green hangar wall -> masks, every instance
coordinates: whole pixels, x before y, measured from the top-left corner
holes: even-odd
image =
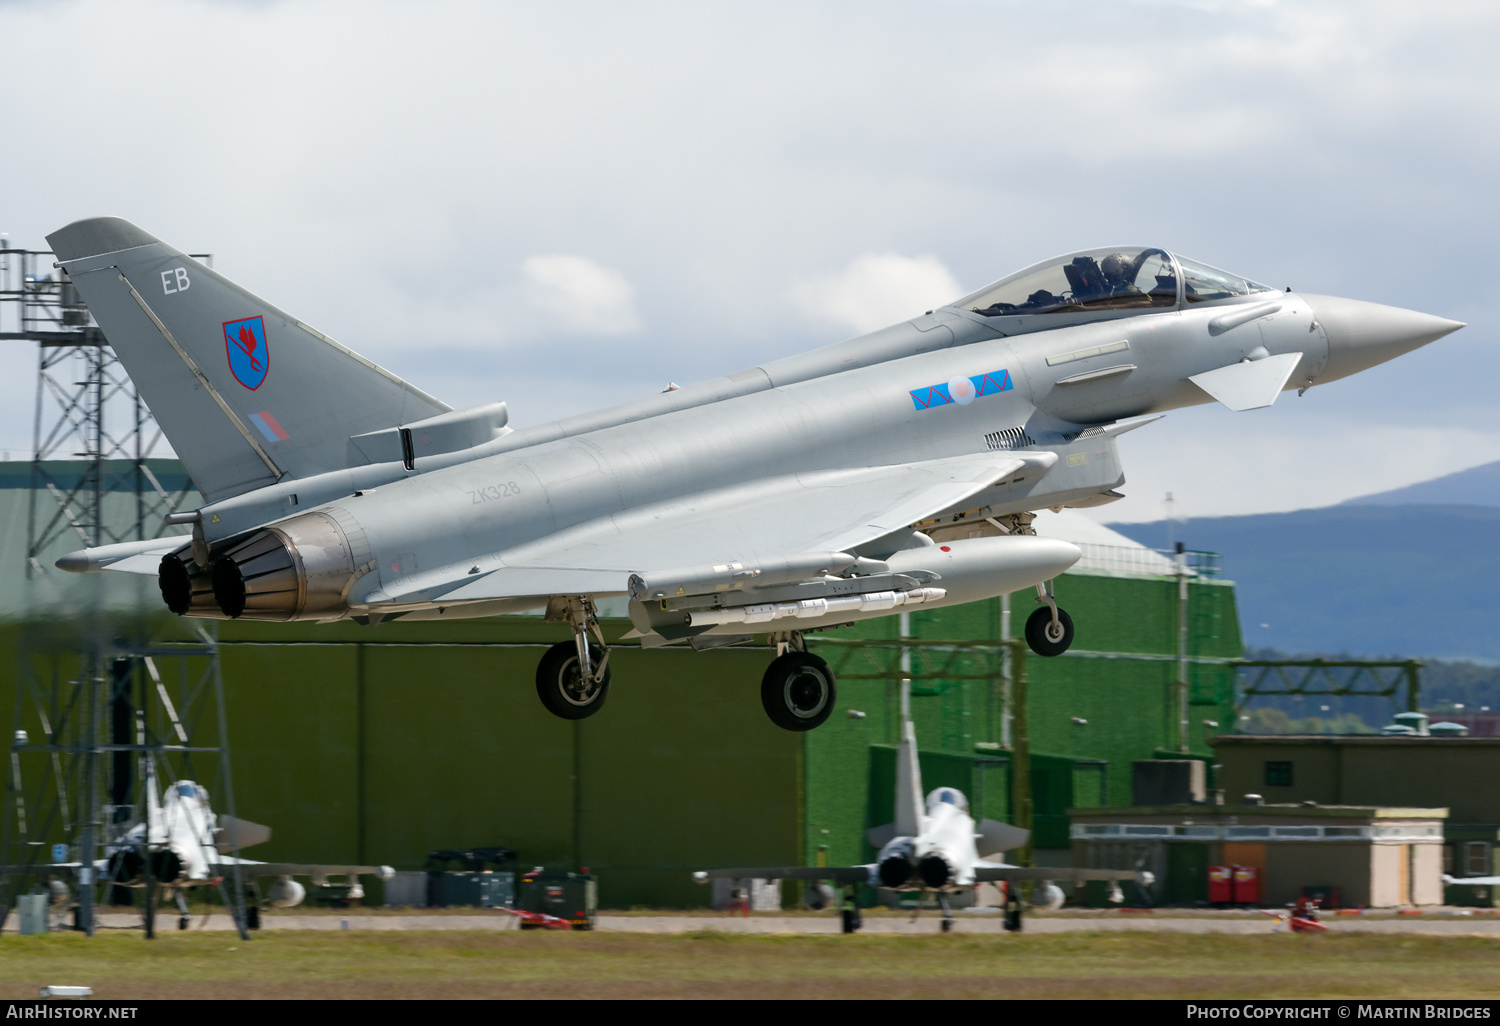
[[[1155,575],[1069,573],[1057,580],[1056,597],[1077,625],[1073,651],[1052,660],[1029,655],[1024,661],[1035,837],[1040,856],[1069,847],[1067,808],[1131,804],[1131,762],[1176,754],[1177,580]],[[806,737],[805,856],[815,861],[822,845],[830,865],[869,861],[873,853],[862,837],[866,827],[891,822],[898,709],[896,681],[839,679],[839,713]],[[968,795],[976,815],[1011,820],[1011,748],[1004,742],[1004,681],[940,679],[913,682],[911,703],[925,786],[952,785]],[[1188,585],[1188,656],[1237,659],[1243,653],[1232,584],[1201,576]],[[1189,757],[1211,759],[1210,739],[1232,723],[1233,670],[1218,662],[1189,662]],[[943,641],[997,640],[1002,637],[1002,602],[997,600],[910,614],[911,636],[940,647]],[[860,623],[833,636],[878,642],[899,636],[899,619],[894,617]],[[1016,634],[1034,607],[1030,594],[1011,596]],[[915,672],[940,670],[941,660],[917,651],[911,662]],[[838,667],[840,654],[812,639],[809,645]],[[850,708],[865,715],[851,719]]]
[[[145,576],[25,574],[25,477],[0,473],[0,614],[0,708],[13,710],[16,681],[40,654],[62,651],[59,673],[68,674],[68,651],[83,634],[170,638],[201,624],[218,633],[238,815],[273,827],[273,838],[246,855],[265,860],[381,863],[419,869],[431,849],[500,844],[518,849],[523,864],[595,870],[605,907],[704,905],[710,892],[690,880],[691,869],[730,866],[867,862],[866,828],[891,821],[898,686],[894,679],[858,679],[860,660],[889,660],[890,650],[856,648],[896,638],[903,622],[896,615],[809,638],[809,645],[845,671],[834,716],[818,730],[798,736],[773,727],[759,705],[759,681],[772,653],[762,646],[694,652],[682,646],[645,650],[626,642],[614,651],[612,689],[605,709],[585,722],[558,721],[535,697],[534,668],[547,645],[568,639],[566,629],[536,617],[362,626],[193,621],[158,615],[155,583]],[[1130,761],[1156,756],[1176,743],[1177,580],[1159,573],[1097,569],[1111,562],[1085,547],[1090,557],[1057,582],[1057,599],[1078,625],[1073,651],[1058,659],[1025,659],[1035,835],[1040,860],[1066,846],[1068,807],[1130,804]],[[980,816],[1011,818],[1012,723],[1004,679],[980,679],[940,651],[942,641],[993,641],[1003,636],[1002,602],[912,612],[907,630],[940,650],[913,653],[913,708],[926,787],[948,784],[965,791]],[[1188,584],[1189,655],[1224,659],[1242,654],[1231,584],[1200,575]],[[1190,755],[1209,758],[1207,719],[1231,726],[1232,672],[1219,663],[1192,663]],[[1035,605],[1028,594],[1013,596],[1015,635]],[[628,620],[603,623],[611,641],[629,630]]]
[[[261,860],[364,862],[417,870],[431,849],[503,844],[519,851],[523,864],[562,868],[587,865],[601,877],[601,898],[608,906],[705,904],[708,891],[690,880],[692,869],[732,863],[793,864],[798,861],[801,738],[772,726],[759,705],[759,680],[768,659],[765,649],[698,653],[674,648],[647,651],[623,645],[612,658],[614,681],[606,709],[587,721],[567,722],[547,714],[535,695],[534,666],[547,644],[565,639],[566,631],[534,617],[404,626],[219,623],[218,630],[237,812],[273,828],[272,840],[245,853]],[[11,625],[0,632],[7,670],[0,698],[9,710],[20,661],[37,658],[35,628]],[[177,623],[152,623],[154,638],[170,637]],[[607,631],[616,637],[629,626],[615,620]],[[209,783],[210,767],[194,770]],[[39,737],[40,723],[23,725]]]

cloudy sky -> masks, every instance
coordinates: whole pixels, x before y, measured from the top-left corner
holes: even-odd
[[[456,406],[504,398],[520,425],[639,396],[830,342],[913,315],[1050,254],[1119,243],[1163,246],[1272,284],[1406,306],[1470,322],[1468,330],[1394,363],[1245,415],[1210,406],[1182,412],[1123,440],[1129,499],[1093,512],[1099,519],[1158,519],[1169,490],[1182,517],[1313,507],[1500,459],[1497,203],[1500,5],[1483,2],[1146,2],[927,0],[921,3],[710,3],[58,2],[1,0],[0,227],[14,247],[43,248],[45,233],[82,216],[118,214],[185,250],[213,252],[217,269]],[[30,447],[35,353],[11,342],[0,375],[0,446],[23,458]]]

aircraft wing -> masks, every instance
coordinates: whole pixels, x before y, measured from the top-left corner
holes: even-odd
[[[694,877],[701,882],[711,879],[798,879],[818,881],[831,881],[841,884],[868,883],[877,867],[873,865],[846,867],[760,867],[723,869],[695,872]]]
[[[386,599],[438,598],[452,602],[570,593],[626,593],[628,575],[690,566],[738,563],[751,568],[807,553],[846,551],[944,511],[1034,463],[1043,470],[1056,460],[1055,454],[986,453],[915,463],[787,475],[658,503],[596,521],[500,554],[500,564],[482,576],[462,576],[443,585],[436,581],[413,581],[413,591]]]
[[[1071,882],[1081,882],[1093,880],[1112,881],[1137,880],[1142,874],[1132,870],[1120,870],[1065,867],[1027,867],[980,865],[974,869],[974,882],[1025,881],[1036,881],[1041,880]]]
[[[257,861],[223,856],[216,860],[215,865],[225,870],[231,869],[237,864],[244,874],[254,876],[308,876],[316,880],[332,876],[348,876],[373,875],[383,879],[390,879],[394,874],[394,870],[388,866],[283,863]]]
[[[77,573],[99,572],[104,570],[128,572],[156,576],[159,569],[161,557],[170,552],[175,552],[189,542],[189,535],[179,534],[160,538],[141,541],[131,541],[84,549],[69,553],[56,560],[56,565],[61,569]]]

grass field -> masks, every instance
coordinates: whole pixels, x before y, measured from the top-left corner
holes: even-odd
[[[1500,940],[1345,934],[1225,936],[1158,933],[1084,933],[1060,935],[753,936],[712,933],[665,935],[534,932],[267,932],[246,943],[224,934],[166,932],[152,943],[133,931],[110,931],[93,938],[61,933],[40,937],[0,936],[0,998],[34,998],[42,984],[90,985],[99,998],[737,998],[1441,998],[1500,998]]]

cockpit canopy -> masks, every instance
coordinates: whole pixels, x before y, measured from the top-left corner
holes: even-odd
[[[172,790],[178,797],[196,799],[207,805],[209,797],[206,789],[192,781],[181,781],[172,786]]]
[[[1195,303],[1271,291],[1269,287],[1156,248],[1126,247],[1079,252],[1033,265],[953,304],[987,317],[1035,314],[1058,314],[1173,307],[1179,303],[1179,279],[1182,302]]]
[[[963,793],[951,787],[939,787],[930,792],[926,800],[927,808],[929,815],[940,805],[952,805],[964,812],[968,812],[969,805]]]

